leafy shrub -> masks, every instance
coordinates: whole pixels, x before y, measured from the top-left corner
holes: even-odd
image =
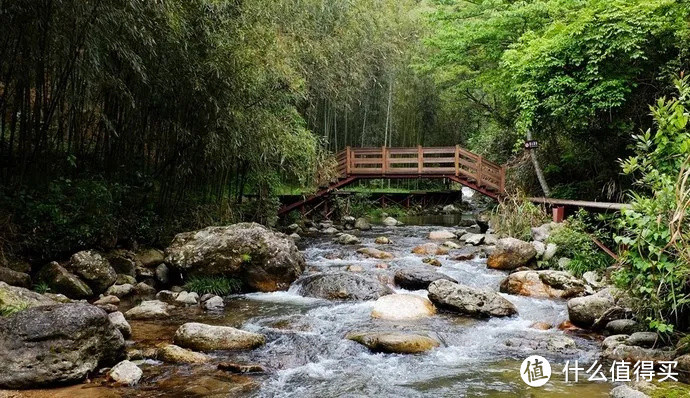
[[[209,293],[220,296],[224,296],[235,293],[239,293],[242,289],[242,282],[236,279],[217,276],[196,276],[191,278],[184,284],[184,289],[191,292],[195,292],[201,295]]]
[[[506,198],[499,203],[492,213],[490,220],[491,225],[498,235],[503,236],[508,236],[524,240],[529,240],[531,236],[531,228],[542,225],[550,220],[543,207],[538,206],[528,201],[521,195],[514,195]]]
[[[612,259],[594,244],[591,236],[587,231],[591,229],[583,220],[584,212],[580,212],[576,217],[570,217],[561,227],[554,229],[548,239],[548,243],[555,243],[558,247],[557,257],[552,261],[555,261],[558,256],[570,258],[571,260],[566,269],[571,272],[576,276],[580,276],[588,271],[595,271],[602,270],[611,265]]]
[[[671,99],[662,98],[651,108],[655,123],[656,131],[649,130],[634,137],[636,141],[636,155],[622,162],[623,172],[636,178],[637,192],[631,193],[632,209],[623,211],[620,227],[623,232],[615,240],[628,248],[621,255],[622,267],[616,275],[616,283],[637,299],[639,317],[648,320],[650,327],[661,332],[673,332],[676,326],[687,327],[687,315],[690,298],[688,288],[690,281],[690,260],[684,255],[690,226],[688,222],[689,206],[687,180],[690,175],[687,171],[690,151],[690,130],[688,126],[690,106],[690,85],[685,77],[677,82],[679,97]]]

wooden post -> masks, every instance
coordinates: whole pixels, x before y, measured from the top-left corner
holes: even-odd
[[[423,170],[423,163],[424,165],[423,158],[423,150],[421,145],[418,145],[418,174],[422,174]]]
[[[481,155],[478,156],[477,167],[477,186],[480,187],[481,187],[482,183],[482,179],[483,159]]]
[[[505,166],[501,166],[500,173],[500,192],[498,192],[502,194],[505,193],[505,186],[506,172],[506,168]]]
[[[382,174],[386,174],[387,172],[387,148],[384,146],[382,146],[381,155],[381,160]]]
[[[460,156],[460,146],[458,145],[456,145],[455,150],[455,175],[456,177],[459,176],[459,171],[460,173],[459,166],[460,166],[459,162]]]
[[[351,172],[351,165],[350,161],[351,157],[351,147],[347,145],[346,150],[345,162],[346,164],[346,176],[349,176]]]

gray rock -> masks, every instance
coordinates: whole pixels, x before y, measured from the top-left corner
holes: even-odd
[[[293,233],[288,236],[296,242],[302,239],[300,235],[296,233]]]
[[[634,389],[626,385],[621,385],[612,389],[609,394],[610,398],[650,398],[648,395],[640,391]]]
[[[559,224],[553,222],[547,223],[540,226],[531,228],[531,232],[532,238],[535,241],[543,242],[547,240],[554,229],[561,228]]]
[[[360,275],[350,272],[336,272],[332,273],[321,273],[310,275],[299,280],[296,283],[299,288],[299,294],[304,296],[336,300],[373,300],[385,295],[393,293],[391,289],[378,280]]]
[[[602,316],[607,310],[615,305],[614,300],[609,289],[605,289],[591,296],[573,298],[569,300],[567,304],[569,317],[570,322],[579,327],[588,328],[592,326],[598,318]]]
[[[515,337],[507,339],[504,343],[506,346],[526,351],[549,352],[567,355],[575,353],[577,348],[575,341],[571,338],[567,336],[559,334],[542,334],[528,337]]]
[[[193,292],[188,292],[184,291],[179,293],[175,300],[178,303],[189,305],[195,305],[199,302],[199,297],[197,293]]]
[[[488,317],[496,317],[511,316],[517,314],[517,309],[512,303],[496,293],[458,284],[447,280],[436,280],[429,285],[429,299],[440,307],[456,312],[467,315],[481,318]]]
[[[676,371],[679,373],[678,380],[684,383],[690,384],[690,354],[685,354],[674,359],[677,363]]]
[[[225,227],[211,227],[197,231],[178,234],[166,251],[167,262],[180,271],[188,275],[219,275],[241,279],[250,290],[267,292],[287,289],[294,280],[301,275],[305,268],[304,258],[292,239],[281,233],[276,233],[256,223],[241,223]]]
[[[176,332],[174,336],[174,343],[181,347],[199,351],[231,350],[252,349],[265,344],[265,337],[260,334],[245,331],[225,326],[216,326],[197,323],[184,323]]]
[[[138,306],[132,308],[125,313],[126,317],[130,319],[140,320],[155,319],[166,318],[170,316],[167,311],[168,305],[162,301],[154,300],[142,301]]]
[[[140,250],[135,254],[135,258],[136,262],[140,263],[143,267],[148,268],[154,268],[165,261],[165,256],[162,251],[157,249],[150,248]]]
[[[532,244],[536,251],[536,257],[538,258],[542,258],[546,250],[546,245],[543,243],[539,241],[534,241],[530,243]]]
[[[567,269],[570,264],[572,260],[570,258],[562,257],[560,259],[559,257],[557,264],[560,269]]]
[[[117,312],[112,312],[107,315],[111,323],[122,333],[123,337],[128,338],[131,336],[132,331],[131,327],[125,318],[123,312],[115,311]]]
[[[332,226],[329,227],[322,230],[322,233],[326,234],[330,234],[333,235],[339,233],[340,231],[336,228]]]
[[[400,332],[351,332],[346,335],[346,339],[354,341],[363,345],[375,352],[380,352],[404,354],[416,354],[428,351],[441,345],[437,340],[421,334]]]
[[[178,296],[180,292],[175,292],[168,290],[160,290],[156,295],[156,299],[165,302],[174,302],[175,300]]]
[[[38,278],[42,281],[47,284],[52,292],[63,294],[71,298],[78,299],[88,298],[93,296],[93,292],[90,287],[75,275],[71,273],[61,266],[56,262],[51,262],[39,271]]]
[[[86,282],[96,295],[105,292],[116,280],[117,274],[106,259],[97,252],[91,250],[89,251],[83,251],[76,253],[71,257],[67,268]]]
[[[600,282],[600,278],[595,271],[587,271],[582,275],[582,279],[589,285],[596,289],[599,289],[604,287],[604,285]]]
[[[110,366],[125,357],[124,339],[122,335],[110,321],[106,313],[92,305],[81,303],[74,303],[31,308],[6,318],[0,318],[0,388],[34,388],[53,385],[74,383],[84,380],[88,374],[103,366]]]
[[[211,311],[215,311],[222,310],[225,306],[223,299],[219,296],[215,296],[203,302],[203,307],[207,310]]]
[[[170,271],[167,265],[163,263],[158,265],[155,270],[155,276],[157,281],[161,284],[165,286],[169,285],[170,281]]]
[[[136,255],[130,251],[124,250],[115,250],[106,254],[106,258],[109,263],[113,268],[117,274],[121,274],[128,275],[133,277],[136,276]]]
[[[447,204],[449,205],[444,206],[442,211],[446,214],[455,214],[460,212],[462,211],[452,204]]]
[[[525,265],[535,258],[537,253],[531,243],[512,238],[504,238],[499,240],[494,251],[490,255],[487,261],[487,267],[502,270],[512,270]]]
[[[543,260],[548,261],[552,259],[556,254],[558,250],[558,246],[557,245],[552,243],[548,243],[546,246],[544,253],[542,257]]]
[[[662,343],[662,342],[656,332],[636,332],[631,334],[629,338],[627,339],[626,344],[630,345],[650,348]]]
[[[631,319],[619,319],[608,322],[605,327],[606,330],[613,335],[627,334],[631,334],[641,330],[641,326],[637,322]]]
[[[355,229],[364,230],[371,230],[372,228],[371,224],[370,224],[366,218],[358,218],[355,223],[354,227]]]
[[[145,282],[140,282],[135,285],[134,286],[134,293],[138,296],[153,297],[155,296],[157,292],[155,288],[150,284]]]
[[[115,382],[122,385],[132,386],[137,384],[143,375],[143,371],[135,364],[128,360],[124,360],[113,367],[108,373],[108,377]]]
[[[298,224],[294,223],[286,227],[286,232],[287,230],[288,234],[298,234],[303,232],[301,227]]]
[[[420,290],[427,289],[430,284],[435,281],[441,279],[457,282],[456,280],[446,275],[425,267],[406,267],[396,270],[394,277],[394,280],[396,284],[405,289],[412,290]]]
[[[498,237],[495,235],[488,233],[484,235],[484,242],[482,242],[486,245],[494,246],[495,245],[498,243]]]
[[[620,344],[615,344],[602,352],[602,359],[607,362],[620,361],[628,361],[634,364],[638,361],[652,361],[656,362],[663,361],[672,361],[676,356],[675,350],[665,349],[659,349],[645,348],[637,346],[633,346],[622,343]]]
[[[111,304],[116,305],[120,303],[120,299],[118,297],[114,296],[103,296],[97,300],[92,304],[97,305],[106,305]]]
[[[468,244],[475,246],[477,246],[483,243],[485,238],[485,235],[481,234],[466,234],[465,237],[464,241]]]
[[[0,266],[0,281],[4,282],[10,285],[28,288],[31,286],[31,279],[29,275],[25,273],[15,271],[9,268],[3,267]]]
[[[450,241],[445,241],[441,246],[452,250],[455,249],[461,249],[461,246],[454,242]]]
[[[435,231],[431,231],[428,235],[428,239],[437,240],[442,240],[455,239],[456,237],[455,233],[452,232],[448,230],[437,230]]]
[[[122,274],[118,274],[117,277],[115,284],[118,285],[130,284],[134,286],[135,284],[136,286],[137,282],[136,278],[131,276],[131,275]]]
[[[387,217],[382,220],[383,224],[387,226],[395,226],[402,225],[402,223],[394,218],[392,217]]]
[[[619,334],[617,335],[613,335],[606,338],[602,343],[602,350],[608,350],[612,349],[618,345],[624,344],[627,340],[629,336],[630,335],[624,334]]]
[[[125,297],[131,295],[134,291],[134,286],[130,284],[125,284],[123,285],[113,285],[109,287],[105,293],[106,295],[110,295],[115,296],[119,298]]]
[[[15,309],[20,309],[39,306],[56,304],[56,301],[48,297],[24,288],[20,287],[11,286],[4,282],[0,282],[0,309],[4,309],[8,308]]]
[[[356,236],[349,234],[344,233],[337,237],[335,241],[340,244],[343,245],[352,245],[360,243],[360,240]]]

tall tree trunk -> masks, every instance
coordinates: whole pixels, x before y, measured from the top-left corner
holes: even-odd
[[[528,149],[535,171],[545,197],[549,197],[551,194],[549,187],[546,181],[541,167],[537,158],[536,149]],[[532,139],[532,135],[531,130],[527,130],[526,136],[528,141]]]

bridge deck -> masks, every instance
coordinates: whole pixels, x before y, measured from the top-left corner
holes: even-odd
[[[284,214],[350,183],[359,179],[376,179],[380,178],[397,179],[428,178],[446,178],[464,185],[492,198],[497,198],[505,192],[505,167],[489,161],[456,145],[449,147],[430,147],[392,148],[384,147],[362,148],[347,148],[336,154],[338,165],[338,180],[309,197],[280,209],[279,214]]]

